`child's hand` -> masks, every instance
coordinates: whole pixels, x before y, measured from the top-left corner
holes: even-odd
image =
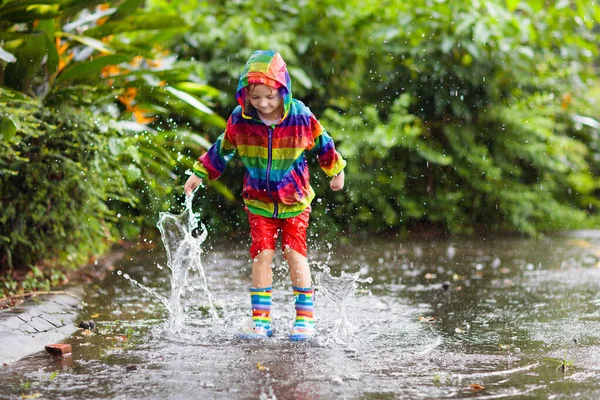
[[[343,169],[338,175],[333,177],[330,183],[330,188],[334,191],[338,191],[343,189],[344,185],[344,179],[345,175]]]
[[[202,183],[202,179],[193,173],[188,179],[185,184],[184,187],[184,191],[188,197],[189,196],[193,194],[191,193]]]

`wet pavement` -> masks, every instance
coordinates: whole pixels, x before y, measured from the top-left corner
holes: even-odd
[[[0,369],[0,399],[12,399],[22,396],[69,399],[188,399],[429,399],[454,398],[599,399],[600,370],[600,234],[584,233],[543,239],[505,238],[457,238],[442,240],[380,240],[313,250],[311,259],[331,268],[331,277],[353,274],[373,278],[372,283],[359,283],[355,294],[342,303],[328,299],[322,286],[317,293],[318,338],[308,343],[291,343],[286,337],[293,319],[293,300],[289,280],[280,258],[276,262],[273,298],[274,338],[257,343],[235,340],[235,334],[249,317],[248,287],[251,265],[245,244],[206,243],[203,264],[219,318],[213,321],[207,309],[209,296],[201,290],[188,291],[184,297],[185,323],[183,331],[173,335],[164,328],[170,315],[156,297],[115,273],[86,288],[79,319],[96,321],[97,329],[91,332],[78,329],[65,341],[73,346],[73,356],[62,360],[42,351]],[[169,297],[170,278],[162,248],[129,253],[116,267],[163,297]],[[313,273],[324,272],[313,264]]]
[[[29,355],[44,351],[45,345],[61,342],[78,330],[75,321],[81,309],[81,302],[80,297],[83,293],[81,288],[71,288],[70,290],[57,294],[38,295],[25,301],[17,306],[0,311],[0,364],[6,364],[11,363]]]

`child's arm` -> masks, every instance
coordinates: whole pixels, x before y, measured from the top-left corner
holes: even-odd
[[[311,123],[313,139],[314,142],[312,147],[308,149],[311,153],[314,153],[317,157],[322,170],[329,176],[333,178],[330,184],[331,189],[335,191],[343,189],[344,183],[344,174],[343,170],[346,164],[346,162],[336,150],[333,140],[315,117],[311,114]]]
[[[184,192],[189,196],[202,183],[203,179],[213,180],[218,179],[225,169],[228,162],[234,155],[236,151],[236,147],[226,130],[208,150],[205,154],[200,157],[193,167],[193,174],[189,177],[184,186]]]

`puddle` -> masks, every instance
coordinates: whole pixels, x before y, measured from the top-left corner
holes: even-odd
[[[251,266],[245,243],[223,243],[207,237],[201,262],[204,273],[177,297],[185,320],[178,335],[165,335],[165,325],[170,326],[171,272],[163,247],[129,253],[117,267],[150,290],[144,290],[115,273],[88,288],[81,319],[94,319],[98,329],[89,336],[80,331],[67,341],[73,345],[73,357],[58,361],[43,352],[0,369],[0,399],[14,399],[23,395],[41,398],[86,399],[130,398],[291,399],[343,398],[348,399],[436,398],[485,399],[509,398],[600,399],[600,267],[600,240],[596,234],[535,240],[508,238],[492,240],[405,241],[393,240],[362,241],[311,253],[311,260],[328,269],[312,267],[317,286],[316,315],[320,336],[309,343],[291,343],[286,338],[294,316],[292,285],[282,273],[275,276],[272,315],[276,334],[272,339],[256,343],[235,340],[236,329],[250,317],[248,293]],[[372,282],[359,281],[368,277]]]

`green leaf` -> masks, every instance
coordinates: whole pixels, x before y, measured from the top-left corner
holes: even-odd
[[[36,31],[25,31],[21,32],[0,32],[0,40],[26,40],[31,36],[39,36],[43,33],[42,32]]]
[[[221,92],[219,90],[213,87],[208,85],[191,82],[181,82],[171,85],[178,89],[194,95],[204,95],[214,97],[218,96]]]
[[[105,0],[67,0],[63,2],[62,8],[63,12],[63,16],[68,16],[73,15],[78,13],[82,10],[88,8],[86,9],[91,9],[98,4],[102,4],[108,2]]]
[[[428,161],[434,164],[441,165],[449,165],[453,162],[453,158],[449,155],[443,154],[431,148],[424,146],[418,146],[416,150],[417,150],[418,154]]]
[[[20,128],[20,124],[19,120],[16,116],[12,115],[6,115],[1,118],[0,127],[0,133],[5,141],[9,142],[12,138]]]
[[[174,88],[175,87],[168,86],[164,88],[164,89],[186,103],[202,112],[208,114],[213,114],[212,110],[195,97],[187,93]]]
[[[126,0],[119,6],[115,14],[110,17],[110,21],[114,21],[121,20],[128,16],[132,14],[143,4],[143,0]]]
[[[121,154],[125,148],[125,146],[121,138],[117,137],[110,137],[108,140],[108,147],[110,152],[113,156],[117,156]]]
[[[9,100],[16,99],[24,101],[30,100],[30,98],[25,94],[19,91],[17,91],[2,85],[0,85],[0,100],[6,101]]]
[[[313,85],[312,86],[312,81],[309,77],[302,69],[295,67],[288,67],[289,74],[290,74],[294,81],[298,82],[302,86],[307,89],[311,89]]]
[[[139,180],[142,176],[142,171],[137,166],[133,164],[129,164],[125,170],[126,174],[126,178],[129,183],[135,182],[135,181]]]
[[[56,36],[65,37],[77,41],[85,45],[104,53],[114,54],[116,52],[110,47],[106,46],[102,41],[89,37],[76,35],[65,32],[58,32]]]
[[[200,135],[193,133],[189,131],[179,131],[178,133],[181,138],[191,142],[202,147],[206,149],[209,149],[212,145],[212,143]]]
[[[507,4],[508,11],[513,12],[514,12],[517,6],[519,5],[520,1],[521,0],[506,0]]]
[[[7,64],[4,73],[4,79],[3,83],[9,86],[24,92],[31,92],[33,87],[33,82],[36,81],[41,74],[43,59],[47,57],[46,44],[46,37],[41,35],[32,35],[15,49],[13,52],[17,60],[16,62]]]
[[[0,45],[0,60],[10,63],[16,62],[16,57],[12,54],[6,51]]]
[[[223,183],[217,180],[211,180],[206,183],[215,189],[215,190],[228,200],[231,201],[235,201],[235,196],[231,190],[226,187]]]
[[[60,15],[59,4],[48,5],[36,4],[35,5],[23,6],[5,11],[0,8],[0,20],[7,20],[13,22],[30,22],[38,19],[43,20],[48,19],[52,19]]]
[[[482,44],[486,44],[486,43],[492,34],[492,33],[488,26],[488,21],[481,20],[480,19],[475,26],[473,34],[474,40]]]
[[[30,6],[46,4],[51,5],[59,5],[63,2],[60,0],[9,0],[5,1],[0,1],[1,5],[0,6],[0,13],[23,7]]]
[[[100,57],[90,61],[81,62],[73,65],[67,68],[57,77],[56,82],[58,84],[71,80],[87,77],[93,79],[98,77],[102,69],[107,66],[118,64],[129,61],[132,57],[129,55],[116,54],[114,55],[109,55]]]
[[[172,28],[180,28],[186,25],[185,21],[181,17],[173,15],[165,16],[166,15],[145,14],[128,17],[122,20],[107,23],[93,28],[86,31],[86,35],[92,37],[99,38],[118,33],[139,31],[146,30],[160,30]]]
[[[49,75],[53,75],[57,72],[59,61],[59,56],[55,44],[50,36],[46,36],[46,47],[48,51],[47,55],[48,55],[47,61],[46,63]]]
[[[567,176],[567,181],[573,189],[574,188],[579,194],[591,194],[598,186],[593,176],[588,172],[573,172]]]
[[[55,38],[54,33],[54,21],[50,19],[51,20],[45,20],[39,21],[37,28],[41,31],[45,33],[45,46],[47,57],[46,63],[48,71],[50,75],[54,75],[58,69],[59,57],[54,41]]]

